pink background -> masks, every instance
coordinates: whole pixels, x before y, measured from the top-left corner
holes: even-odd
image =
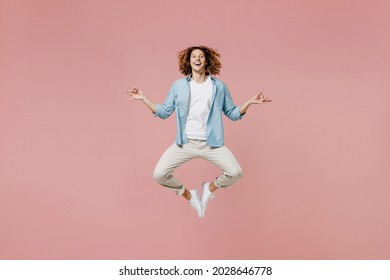
[[[390,60],[390,1],[280,1],[128,1],[122,0],[100,1],[0,0],[0,259],[390,259],[390,144]],[[173,80],[182,77],[177,69],[176,53],[192,44],[205,44],[218,49],[222,55],[223,67],[221,77],[228,85],[238,106],[261,90],[274,101],[270,104],[251,107],[246,117],[238,122],[224,121],[226,142],[245,170],[243,179],[228,191],[220,191],[210,205],[205,219],[201,221],[186,202],[153,181],[153,168],[163,152],[175,140],[175,116],[163,121],[154,117],[140,102],[129,102],[123,91],[136,85],[157,102],[163,102]],[[220,171],[207,162],[195,160],[179,169],[176,175],[188,185],[199,189],[202,180],[212,180]]]

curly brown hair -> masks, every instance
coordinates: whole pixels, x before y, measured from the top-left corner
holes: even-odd
[[[198,49],[204,52],[206,61],[206,66],[205,70],[207,75],[216,75],[220,74],[220,69],[223,67],[219,59],[220,55],[217,50],[206,46],[193,46],[178,52],[178,59],[179,71],[184,75],[189,75],[193,72],[190,63],[190,58],[192,51]]]

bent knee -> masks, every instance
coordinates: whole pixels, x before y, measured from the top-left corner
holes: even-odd
[[[164,176],[163,173],[159,172],[158,170],[154,170],[153,175],[154,180],[158,182],[161,182],[159,181],[163,180]]]
[[[228,177],[230,177],[236,180],[237,180],[243,177],[243,173],[241,168],[237,168],[239,169],[232,170],[228,175]]]
[[[235,177],[237,179],[239,179],[243,177],[243,173],[241,168],[236,172]]]
[[[172,174],[166,173],[159,170],[155,169],[153,173],[153,176],[154,180],[155,180],[160,183],[160,182],[164,182],[165,180],[170,178],[171,176],[172,178]]]

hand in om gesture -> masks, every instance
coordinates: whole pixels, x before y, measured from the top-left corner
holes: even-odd
[[[260,104],[268,102],[272,102],[272,100],[268,99],[270,97],[264,97],[263,93],[262,92],[256,95],[257,96],[252,97],[250,101],[251,101],[252,104]]]
[[[142,100],[144,98],[144,94],[143,94],[142,90],[141,90],[137,88],[133,88],[131,89],[126,91],[126,93],[130,96],[130,100],[136,99],[138,100]]]

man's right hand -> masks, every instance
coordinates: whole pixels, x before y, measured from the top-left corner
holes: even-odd
[[[140,100],[143,100],[144,96],[143,92],[139,89],[137,88],[133,88],[131,89],[126,91],[126,92],[130,97],[129,101],[130,100],[136,99]]]

